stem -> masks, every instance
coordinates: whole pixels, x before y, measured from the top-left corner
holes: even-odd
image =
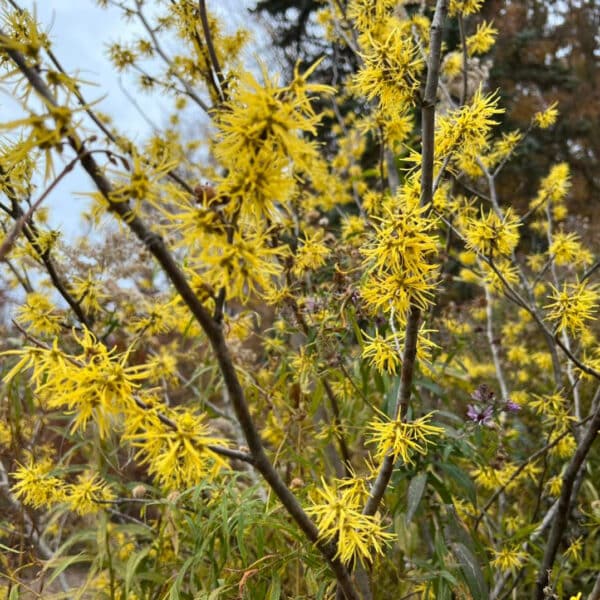
[[[408,410],[415,364],[420,314],[420,310],[414,307],[408,315],[405,341],[400,378],[400,383],[395,411],[395,419],[404,419]],[[371,488],[368,500],[362,513],[371,516],[376,513],[390,480],[394,468],[395,460],[393,453],[389,453],[382,462],[378,474]]]
[[[493,300],[489,285],[485,285],[484,287],[486,302],[486,311],[487,323],[486,332],[491,351],[497,379],[499,383],[503,402],[507,402],[509,398],[508,388],[502,367],[500,359],[499,347],[500,345],[495,335],[493,327]]]
[[[214,71],[218,84],[214,86],[222,102],[225,101],[225,83],[222,71],[214,46],[208,20],[205,0],[199,0],[199,8],[202,27],[211,64],[212,71]]]
[[[596,411],[588,428],[581,440],[574,455],[568,465],[563,476],[561,493],[550,533],[536,582],[535,600],[544,600],[544,588],[548,585],[549,575],[556,557],[557,551],[565,532],[571,506],[575,499],[572,494],[576,478],[580,468],[585,460],[600,429],[600,406],[596,406]]]
[[[92,323],[83,310],[80,304],[70,293],[58,272],[58,270],[50,252],[50,247],[45,250],[40,246],[38,239],[38,233],[37,228],[31,220],[24,229],[24,235],[37,253],[45,268],[54,286],[73,311],[79,321],[89,329],[92,329]],[[10,184],[5,187],[5,193],[10,200],[13,208],[7,212],[12,218],[17,219],[23,218],[24,213],[19,203],[16,191]],[[21,277],[11,266],[6,257],[3,257],[28,293],[34,290],[28,281],[21,281]],[[0,175],[5,175],[4,169],[0,166]]]

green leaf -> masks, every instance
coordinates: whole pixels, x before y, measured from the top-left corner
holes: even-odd
[[[355,335],[358,342],[361,347],[364,345],[363,334],[362,330],[360,328],[356,319],[356,312],[353,306],[346,309],[346,317],[350,322]]]
[[[420,473],[411,479],[408,489],[407,498],[406,523],[410,523],[411,522],[418,508],[423,496],[425,490],[428,477],[428,475],[425,471],[424,473]]]
[[[476,500],[476,490],[473,481],[467,473],[452,463],[439,463],[437,466],[449,476],[453,480],[457,483],[457,484],[465,493],[470,502],[475,506]]]
[[[472,596],[473,600],[486,600],[490,597],[479,562],[471,550],[461,543],[452,543],[451,548],[455,557],[461,565],[461,569]]]
[[[9,547],[1,543],[0,544],[0,550],[8,552],[11,552],[15,554],[20,554],[20,551],[16,549]]]
[[[435,473],[431,473],[430,483],[438,493],[440,497],[445,504],[452,505],[452,495],[448,489],[445,484]]]
[[[61,559],[54,559],[51,564],[54,568],[51,575],[46,584],[49,585],[62,573],[73,564],[84,562],[91,562],[92,558],[88,553],[82,553],[75,555],[65,557]]]
[[[281,582],[280,578],[278,574],[274,574],[268,591],[268,597],[267,595],[268,600],[279,600],[281,596]]]
[[[447,514],[446,524],[444,530],[444,534],[445,538],[448,543],[460,543],[466,547],[474,554],[476,553],[475,542],[468,529],[461,520],[456,511],[454,505],[450,504],[445,506]]]
[[[127,562],[125,572],[125,593],[127,598],[130,590],[133,579],[136,575],[137,570],[140,563],[147,555],[151,548],[152,547],[148,546],[139,552],[130,556]]]

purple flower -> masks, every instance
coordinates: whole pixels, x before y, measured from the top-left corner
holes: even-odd
[[[482,409],[481,409],[471,403],[469,406],[468,404],[467,416],[469,419],[475,422],[479,425],[484,425],[489,427],[493,426],[492,418],[493,412],[493,406],[488,406]]]
[[[492,402],[495,397],[495,393],[490,387],[485,384],[480,384],[476,390],[472,393],[471,398],[479,402],[485,403]]]
[[[516,403],[509,399],[506,403],[504,409],[505,411],[512,412],[518,412],[521,408],[521,406],[517,403]]]

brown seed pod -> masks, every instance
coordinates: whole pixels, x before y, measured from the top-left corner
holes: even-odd
[[[212,186],[208,185],[204,185],[200,184],[194,188],[194,194],[198,203],[202,203],[206,202],[209,203],[215,198],[216,194],[216,190]]]

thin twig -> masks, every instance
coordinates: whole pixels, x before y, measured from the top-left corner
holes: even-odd
[[[29,208],[29,209],[18,218],[12,229],[5,237],[0,247],[0,261],[2,261],[11,250],[18,236],[27,222],[33,215],[47,197],[58,184],[68,173],[72,171],[75,166],[82,156],[82,154],[78,154],[75,158],[70,161],[40,196]]]
[[[572,432],[567,428],[564,432],[559,435],[551,442],[547,444],[535,452],[519,465],[519,466],[510,476],[507,481],[496,490],[481,509],[475,521],[474,528],[476,531],[479,524],[489,509],[500,495],[520,474],[529,464],[535,461],[554,447],[565,437]],[[575,427],[579,427],[591,420],[592,415],[590,415],[578,423],[574,424]]]
[[[211,64],[209,68],[215,75],[217,85],[214,86],[219,97],[222,103],[226,100],[225,89],[225,85],[226,83],[223,74],[214,46],[208,19],[205,0],[199,0],[199,6],[200,18],[208,52]]]

